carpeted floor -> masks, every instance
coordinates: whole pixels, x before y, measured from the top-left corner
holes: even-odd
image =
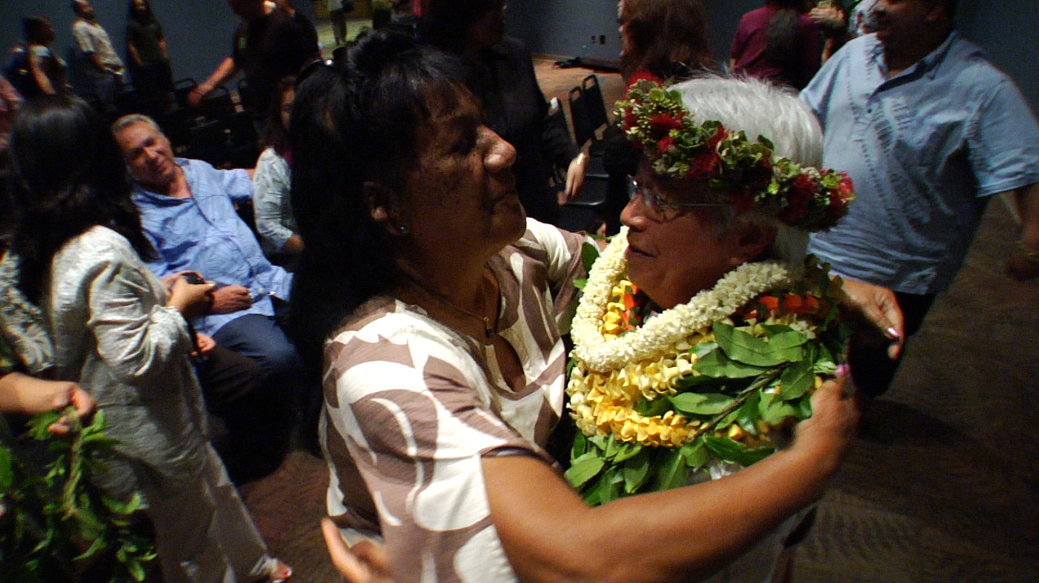
[[[977,241],[954,287],[939,299],[909,352],[893,389],[875,404],[874,422],[859,441],[821,503],[816,524],[794,557],[794,583],[1034,583],[1039,577],[1039,430],[1039,283],[1016,283],[1002,276],[1002,264],[1018,232],[1003,203],[995,200],[989,207]],[[327,472],[322,461],[297,450],[274,475],[240,489],[273,554],[296,567],[296,583],[329,583],[339,580],[327,557],[317,522],[323,513]],[[547,97],[561,96],[591,71],[580,69],[554,69],[549,60],[537,63],[538,74]],[[614,75],[600,75],[609,104],[619,94],[621,81]]]

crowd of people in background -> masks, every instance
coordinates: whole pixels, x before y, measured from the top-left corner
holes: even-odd
[[[228,0],[238,20],[230,53],[178,103],[168,40],[148,0],[127,2],[125,63],[87,0],[72,1],[77,63],[59,56],[51,23],[42,15],[22,18],[23,41],[9,52],[0,84],[0,358],[0,400],[4,413],[31,414],[72,404],[82,415],[104,410],[116,453],[95,481],[114,500],[141,495],[164,581],[286,581],[293,570],[270,555],[234,487],[273,472],[293,445],[327,458],[331,479],[326,540],[337,565],[350,582],[485,577],[492,580],[608,579],[614,566],[588,563],[590,550],[644,544],[681,515],[683,539],[712,539],[677,549],[644,548],[626,565],[625,581],[661,574],[736,580],[749,572],[767,577],[853,440],[859,413],[888,388],[910,340],[935,299],[953,281],[991,195],[1008,194],[1021,218],[1022,233],[1006,272],[1018,280],[1039,277],[1039,125],[1016,86],[954,29],[957,0],[768,1],[740,19],[728,60],[711,52],[703,0],[619,0],[617,14],[627,109],[603,135],[608,188],[600,219],[613,246],[553,226],[585,184],[591,154],[572,139],[564,118],[551,116],[528,47],[505,33],[505,0],[416,1],[414,29],[367,32],[334,60],[323,57],[315,27],[289,0]],[[555,434],[568,393],[578,426],[624,424],[601,409],[609,391],[583,390],[582,380],[616,365],[597,365],[591,335],[575,323],[574,346],[564,341],[579,293],[575,281],[599,276],[582,261],[585,245],[619,261],[631,291],[627,333],[641,334],[650,318],[676,318],[739,270],[782,274],[754,294],[810,288],[799,266],[811,251],[843,278],[844,308],[861,320],[846,355],[827,360],[799,410],[815,408],[815,417],[787,415],[777,427],[799,421],[793,443],[759,464],[706,464],[686,487],[592,508],[551,467],[568,463],[573,434]],[[250,113],[260,156],[245,169],[184,158],[160,121],[179,108],[198,108],[240,74],[237,108]],[[741,304],[672,340],[668,347],[695,345],[717,322],[751,318]],[[625,412],[625,420],[679,431],[688,427],[645,407]],[[353,0],[329,2],[336,46],[344,44]],[[223,437],[210,442],[212,418],[223,424]],[[577,384],[564,373],[569,355],[576,361]],[[751,149],[737,136],[768,138]],[[628,376],[650,376],[635,359]],[[139,99],[118,99],[131,85]]]

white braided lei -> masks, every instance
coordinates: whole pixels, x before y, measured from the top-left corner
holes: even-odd
[[[743,264],[720,278],[713,289],[701,291],[685,304],[676,306],[647,319],[640,328],[610,341],[605,340],[599,328],[613,287],[626,272],[627,262],[623,255],[627,247],[627,228],[623,227],[597,260],[592,268],[572,325],[572,338],[575,345],[573,356],[582,361],[589,370],[606,372],[619,369],[630,364],[656,360],[673,352],[676,345],[695,333],[709,329],[713,322],[725,319],[754,298],[770,290],[791,285],[791,270],[777,262],[760,262]]]

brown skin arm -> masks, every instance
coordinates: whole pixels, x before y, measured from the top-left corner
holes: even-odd
[[[393,583],[384,547],[375,543],[367,541],[361,541],[351,547],[344,541],[334,523],[327,518],[322,518],[321,523],[321,528],[333,565],[347,583]]]
[[[143,62],[140,57],[137,49],[132,41],[128,41],[127,44],[128,53],[129,53],[132,60],[137,66],[143,66]]]
[[[84,417],[96,410],[96,402],[77,384],[72,382],[44,380],[16,372],[0,376],[0,411],[7,413],[17,413],[31,415],[59,409],[72,405],[79,417]],[[67,420],[63,418],[48,427],[49,432],[59,435],[67,433],[70,428]]]
[[[42,59],[39,57],[34,55],[30,55],[29,59],[31,74],[43,93],[48,94],[54,94],[55,90],[42,68]]]
[[[630,583],[659,582],[698,579],[715,572],[790,515],[819,498],[853,436],[858,415],[851,400],[842,396],[842,384],[833,381],[824,384],[812,399],[816,414],[798,426],[796,444],[746,469],[719,480],[670,491],[630,497],[596,508],[589,507],[556,472],[535,458],[520,456],[485,458],[482,463],[492,517],[508,558],[520,579],[527,582],[557,581],[598,583],[621,582]],[[619,557],[623,560],[589,560],[594,557]]]
[[[297,255],[303,252],[304,246],[302,238],[297,234],[292,234],[282,247],[282,250],[288,253]]]
[[[193,89],[188,96],[188,101],[191,106],[197,107],[204,97],[214,89],[218,85],[222,84],[237,74],[238,70],[232,58],[227,57],[210,76],[207,80]]]
[[[235,285],[230,285],[216,289],[213,293],[214,300],[209,312],[215,314],[226,314],[249,308],[252,304],[251,294],[248,288],[237,284]]]
[[[896,359],[904,346],[904,317],[894,292],[888,288],[849,278],[842,277],[844,290],[847,297],[845,304],[862,318],[870,323],[884,336],[891,341],[888,348],[888,354],[891,359]]]
[[[1039,276],[1039,263],[1031,253],[1039,253],[1039,183],[1015,190],[1015,198],[1022,223],[1022,229],[1020,243],[1032,258],[1027,257],[1025,252],[1020,247],[1016,247],[1013,254],[1007,262],[1005,271],[1008,276],[1019,281],[1031,280]]]

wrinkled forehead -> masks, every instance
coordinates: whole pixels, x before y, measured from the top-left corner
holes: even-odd
[[[135,150],[139,149],[157,142],[165,142],[165,136],[146,121],[135,121],[118,130],[115,135],[117,141],[125,156],[131,156]]]

